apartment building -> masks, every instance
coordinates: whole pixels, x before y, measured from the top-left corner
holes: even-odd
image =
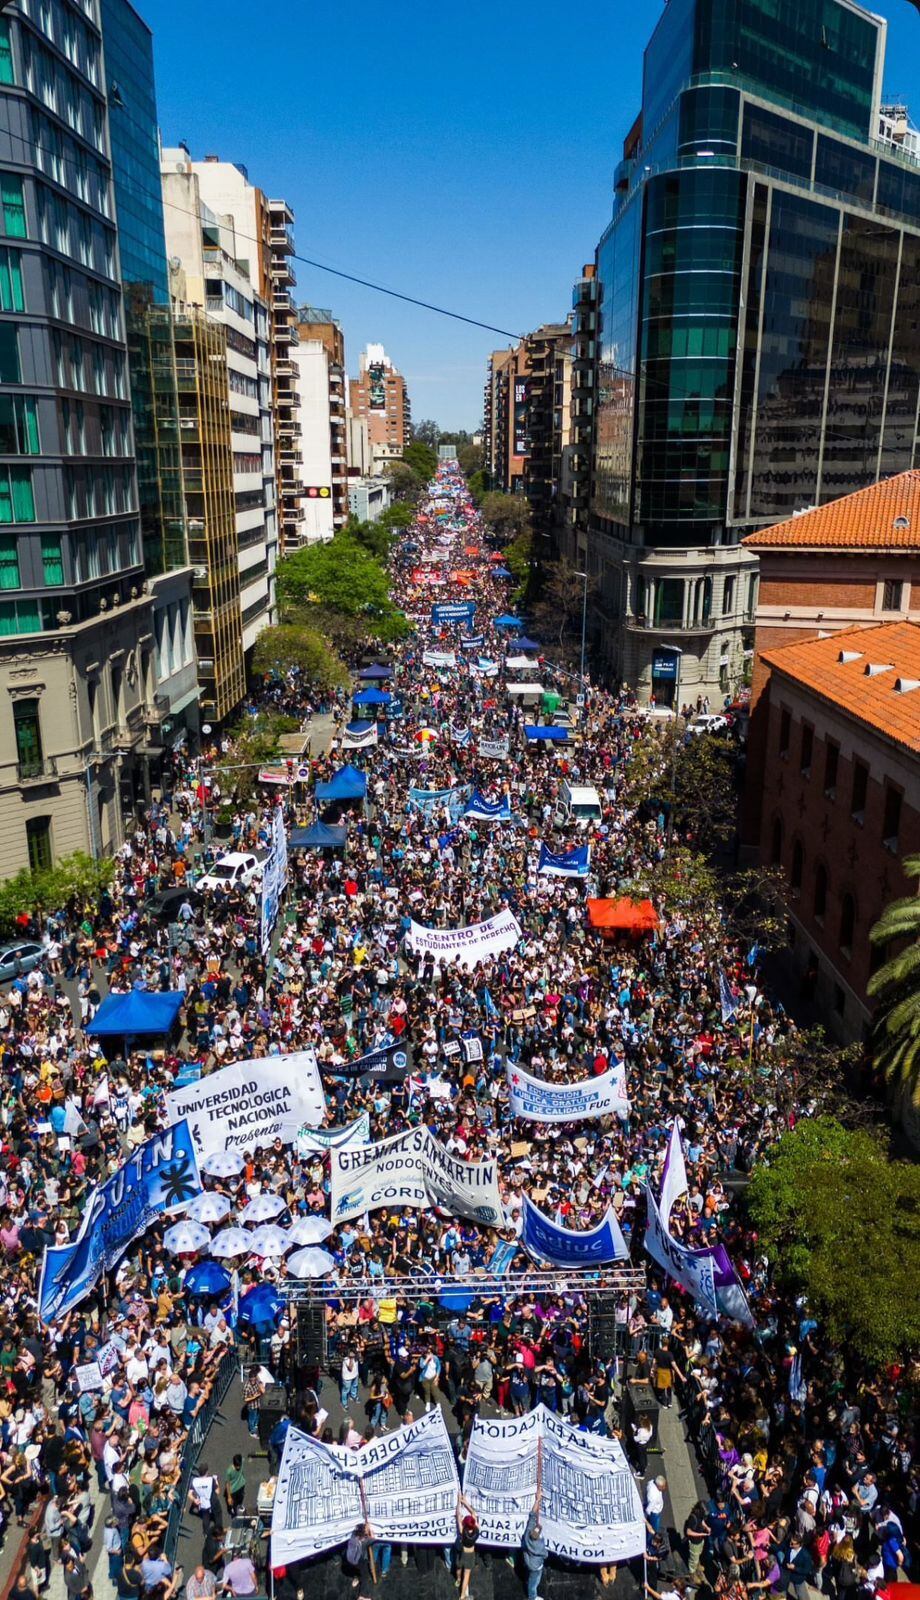
[[[391,462],[400,458],[411,437],[411,404],[404,378],[393,365],[382,344],[370,343],[359,359],[359,374],[349,381],[349,406],[353,416],[367,420],[373,472],[380,472]]]
[[[329,539],[348,519],[348,457],[345,400],[345,356],[343,331],[328,309],[304,306],[297,311],[297,340],[292,350],[300,399],[300,435],[295,465],[302,483],[300,506],[304,514],[300,527],[301,542],[310,543]]]
[[[484,462],[492,488],[505,493],[522,493],[526,462],[529,450],[528,393],[529,355],[523,343],[505,350],[494,351],[490,357],[484,396]]]
[[[285,200],[269,200],[269,238],[270,254],[272,351],[278,508],[279,544],[282,553],[302,543],[305,515],[301,502],[304,492],[304,483],[299,468],[301,427],[298,369],[294,358],[297,344],[296,311],[292,291],[297,279],[292,264],[294,249],[293,231],[294,212]]]

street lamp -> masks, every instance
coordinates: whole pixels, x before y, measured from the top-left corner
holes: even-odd
[[[581,642],[581,657],[580,674],[582,685],[582,691],[584,694],[585,670],[586,626],[586,618],[588,575],[586,571],[582,572],[576,571],[573,576],[583,579],[583,596]]]

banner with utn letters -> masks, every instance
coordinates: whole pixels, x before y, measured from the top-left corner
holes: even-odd
[[[227,1150],[248,1150],[257,1145],[266,1147],[279,1138],[284,1145],[293,1144],[302,1125],[319,1126],[325,1121],[325,1099],[314,1050],[308,1049],[290,1054],[264,1057],[223,1067],[192,1086],[172,1091],[166,1096],[167,1112],[172,1123],[187,1117],[198,1159]]]
[[[479,1521],[482,1542],[508,1549],[519,1549],[540,1485],[541,1493],[540,1523],[550,1553],[579,1562],[608,1564],[629,1560],[644,1553],[646,1530],[639,1492],[619,1441],[579,1430],[541,1405],[520,1418],[475,1419],[465,1464],[463,1490]]]
[[[503,1227],[504,1217],[498,1186],[497,1159],[493,1157],[480,1162],[466,1162],[451,1156],[426,1126],[410,1129],[361,1148],[334,1149],[331,1153],[331,1219],[334,1226],[382,1207],[420,1209],[440,1205],[455,1215],[467,1218],[484,1226]]]
[[[273,1504],[270,1559],[272,1567],[289,1564],[345,1544],[358,1526],[369,1523],[377,1541],[450,1546],[456,1537],[456,1513],[459,1485],[455,1460],[441,1409],[437,1407],[415,1421],[366,1444],[358,1451],[326,1443],[291,1426],[287,1431]]]
[[[629,1102],[626,1090],[625,1067],[621,1062],[602,1075],[570,1084],[554,1084],[534,1077],[518,1066],[507,1061],[506,1066],[509,1088],[509,1108],[513,1117],[545,1123],[566,1122],[615,1115],[624,1118],[628,1115]]]

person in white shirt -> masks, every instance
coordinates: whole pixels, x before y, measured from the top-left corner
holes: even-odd
[[[646,1488],[645,1507],[645,1516],[648,1527],[656,1534],[659,1530],[664,1507],[664,1494],[667,1486],[666,1479],[662,1474],[649,1480]]]

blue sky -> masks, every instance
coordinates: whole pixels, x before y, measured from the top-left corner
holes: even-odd
[[[613,173],[623,137],[640,102],[642,49],[660,12],[659,0],[597,7],[537,0],[519,7],[502,0],[470,0],[464,5],[422,5],[412,0],[351,0],[346,6],[278,0],[261,8],[231,0],[216,8],[185,0],[134,0],[154,31],[160,118],[164,144],[186,140],[195,159],[209,153],[246,164],[253,183],[294,205],[296,248],[308,256],[517,333],[566,314],[572,286],[610,216]],[[409,383],[414,419],[433,417],[447,428],[472,427],[480,420],[488,351],[510,341],[352,285],[297,263],[297,301],[331,307],[344,326],[348,372],[356,372],[359,351],[368,340],[381,340]],[[879,0],[874,8],[890,20],[886,93],[907,99],[920,122],[920,17],[908,0]]]

